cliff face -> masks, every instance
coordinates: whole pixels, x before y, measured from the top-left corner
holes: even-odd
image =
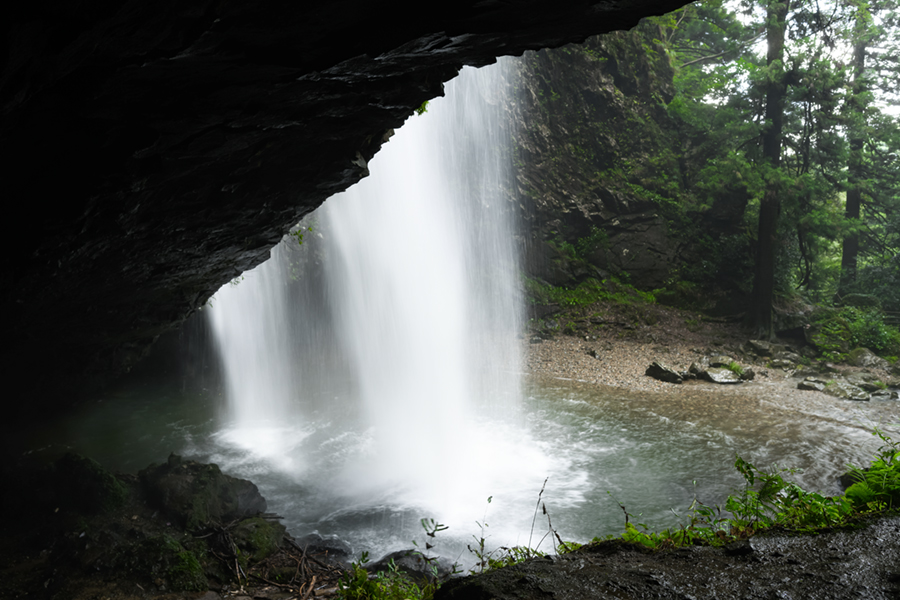
[[[367,173],[367,163],[388,136],[422,101],[442,93],[442,84],[464,64],[484,65],[501,55],[584,40],[589,35],[633,26],[640,16],[677,8],[684,0],[596,2],[580,0],[536,0],[526,3],[477,2],[411,9],[393,2],[285,2],[281,0],[215,2],[204,0],[57,3],[45,0],[9,8],[0,31],[0,181],[9,232],[4,238],[2,282],[0,286],[5,342],[1,359],[7,372],[18,375],[33,407],[44,405],[51,391],[76,388],[86,381],[103,379],[134,364],[158,334],[185,319],[224,282],[261,262],[289,227],[335,192],[345,189]],[[22,407],[24,396],[9,400]]]
[[[597,273],[569,261],[573,251],[595,268],[616,274],[626,273],[642,288],[660,287],[668,277],[676,258],[678,242],[670,236],[666,208],[683,196],[678,158],[678,136],[665,107],[674,95],[672,66],[662,48],[647,41],[649,36],[631,30],[592,38],[581,45],[529,53],[522,66],[519,104],[515,112],[518,120],[519,192],[525,207],[529,272],[558,286]]]

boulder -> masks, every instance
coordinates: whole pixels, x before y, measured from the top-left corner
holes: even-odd
[[[878,377],[870,373],[851,373],[845,376],[847,382],[868,392],[876,392],[883,389],[887,386],[880,381]]]
[[[210,521],[223,521],[253,517],[266,510],[266,502],[252,482],[223,474],[216,464],[203,464],[183,459],[172,453],[165,465],[152,465],[140,472],[139,477],[149,502],[188,529],[194,529]]]
[[[736,384],[742,382],[741,376],[727,368],[711,367],[697,377],[714,383],[723,384]]]
[[[54,474],[52,478],[57,502],[84,513],[106,513],[122,505],[126,499],[127,491],[117,478],[92,459],[69,452],[54,463]]]
[[[824,392],[829,382],[813,376],[810,376],[799,382],[796,389],[812,391]]]
[[[697,376],[708,368],[709,368],[709,359],[706,357],[702,357],[699,362],[693,362],[689,368],[689,372]]]
[[[320,559],[324,558],[345,565],[350,564],[353,553],[351,546],[336,536],[328,536],[324,537],[315,532],[293,541],[295,545],[307,552],[314,555],[319,555]]]
[[[866,348],[856,348],[850,352],[847,361],[851,365],[860,367],[875,368],[885,370],[890,369],[890,363],[886,360],[876,355],[870,350]]]
[[[792,369],[796,366],[794,363],[786,359],[774,359],[767,364],[771,368],[778,368],[787,370]]]
[[[801,363],[803,359],[800,355],[794,352],[787,350],[784,351],[776,352],[773,358],[777,360],[784,360],[789,361],[794,364]]]
[[[755,379],[756,374],[754,370],[750,367],[744,367],[742,372],[740,378],[745,381],[750,381]]]
[[[655,361],[646,369],[645,375],[649,376],[661,381],[678,384],[682,383],[683,377],[677,372],[670,368]]]
[[[744,345],[744,350],[749,354],[754,354],[761,357],[772,357],[776,352],[784,350],[784,347],[781,345],[762,340],[748,340]]]
[[[869,394],[860,388],[849,383],[843,380],[834,380],[829,382],[823,391],[827,394],[838,398],[857,401],[868,401],[870,398]]]
[[[729,356],[725,355],[716,355],[709,358],[709,366],[714,367],[728,367],[731,363],[735,362],[733,358]]]

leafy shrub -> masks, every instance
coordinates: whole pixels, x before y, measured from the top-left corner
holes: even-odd
[[[883,443],[876,454],[875,460],[865,469],[851,467],[850,471],[857,482],[847,489],[846,494],[858,507],[869,506],[874,502],[882,503],[889,506],[897,505],[900,500],[900,442],[896,442],[877,428],[872,433],[881,439]]]
[[[400,571],[394,562],[390,561],[388,571],[371,575],[363,566],[368,560],[368,555],[364,552],[360,561],[352,564],[350,569],[345,572],[338,590],[337,597],[342,600],[424,600],[432,597],[436,588],[432,584],[427,584],[421,587]]]
[[[606,231],[595,226],[592,226],[588,235],[577,240],[575,244],[575,250],[578,257],[585,259],[593,252],[599,249],[605,249],[609,247],[609,240]]]
[[[813,318],[819,330],[814,337],[814,342],[828,357],[833,359],[853,348],[865,347],[880,355],[894,355],[900,352],[900,331],[884,322],[884,315],[878,309],[849,307],[821,311]]]

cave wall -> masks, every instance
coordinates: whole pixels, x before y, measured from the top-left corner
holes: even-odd
[[[382,1],[111,0],[39,1],[8,6],[0,30],[0,181],[8,231],[3,243],[3,274],[0,286],[5,342],[1,361],[20,392],[6,401],[10,418],[23,410],[65,404],[83,388],[105,381],[136,363],[159,334],[185,320],[222,284],[265,259],[288,228],[326,199],[367,175],[367,164],[390,133],[424,100],[442,94],[442,83],[454,76],[462,65],[485,65],[498,56],[581,41],[590,35],[633,26],[641,16],[676,9],[684,0],[465,2],[428,6]]]

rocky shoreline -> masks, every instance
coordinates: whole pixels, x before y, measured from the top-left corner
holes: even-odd
[[[810,363],[797,353],[810,354],[801,340],[787,339],[779,341],[796,360],[790,361],[762,355],[749,344],[753,334],[734,322],[710,319],[678,309],[653,305],[642,307],[637,319],[633,313],[624,315],[622,307],[609,306],[601,309],[601,317],[585,318],[578,315],[562,317],[558,322],[567,322],[568,333],[559,330],[548,332],[546,327],[534,327],[522,342],[523,369],[529,376],[540,379],[560,379],[653,396],[662,402],[705,393],[736,395],[769,402],[784,410],[816,415],[831,415],[838,412],[865,410],[864,421],[885,424],[900,423],[900,403],[897,392],[900,382],[900,372],[883,360],[869,357],[861,362],[867,366],[829,365],[825,374],[802,363]],[[686,376],[691,366],[721,355],[732,358],[742,366],[753,371],[754,377],[736,386],[723,386],[693,377],[676,384],[647,376],[647,368],[656,361]],[[822,393],[828,382],[860,386],[869,388],[864,397]],[[867,400],[875,400],[863,408],[848,400]]]

